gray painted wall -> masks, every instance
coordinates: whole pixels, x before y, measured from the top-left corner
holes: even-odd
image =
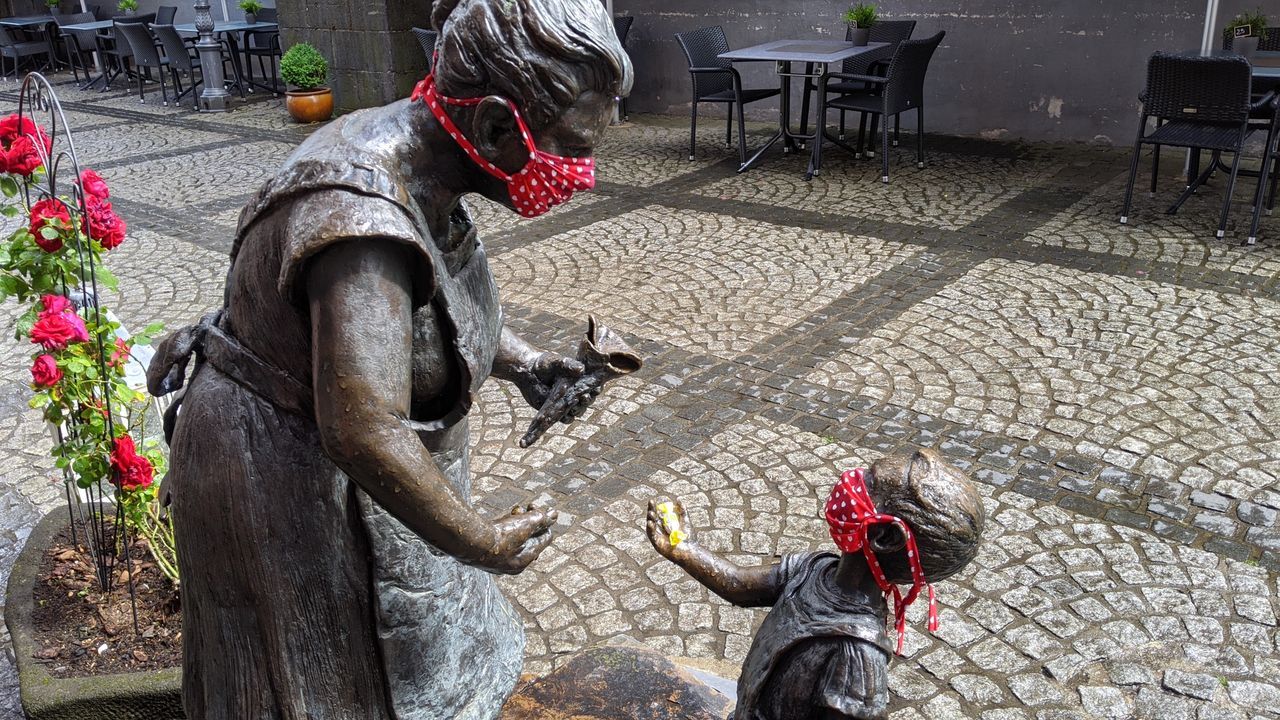
[[[1154,50],[1199,48],[1205,12],[1205,0],[972,0],[944,3],[933,0],[897,0],[881,5],[882,17],[918,20],[915,37],[925,37],[944,29],[948,34],[934,59],[927,86],[929,132],[1040,140],[1079,140],[1128,144],[1136,130],[1137,96],[1144,80],[1146,59]],[[632,111],[688,114],[690,85],[686,62],[672,33],[707,25],[723,25],[734,48],[781,38],[844,37],[839,15],[849,3],[826,0],[615,0],[615,12],[637,16],[627,45],[637,69],[637,82],[630,101]],[[747,86],[776,86],[776,77],[768,64],[741,64]],[[1256,0],[1226,0],[1223,15],[1257,4]],[[761,103],[751,106],[757,119],[776,117],[776,107]],[[1280,2],[1269,0],[1263,5],[1280,19]]]

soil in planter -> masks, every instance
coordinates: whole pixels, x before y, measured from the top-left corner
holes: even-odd
[[[110,594],[102,594],[93,556],[85,546],[72,544],[70,528],[63,528],[45,553],[34,589],[35,660],[45,665],[52,676],[60,678],[158,670],[182,665],[181,618],[177,591],[152,561],[143,539],[134,543],[130,549],[138,632],[135,633],[128,578],[123,560],[118,562]]]

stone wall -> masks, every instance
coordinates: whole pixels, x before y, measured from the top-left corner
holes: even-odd
[[[883,18],[918,20],[915,37],[927,37],[943,29],[948,33],[932,64],[927,85],[927,128],[934,132],[1043,140],[1081,140],[1128,144],[1136,130],[1137,97],[1144,79],[1146,58],[1155,50],[1199,48],[1205,11],[1205,0],[1020,0],[973,0],[944,4],[931,0],[896,0],[880,4]],[[672,33],[708,25],[723,25],[734,48],[782,38],[844,37],[839,15],[849,3],[826,0],[779,2],[772,0],[614,0],[616,13],[637,15],[628,44],[638,70],[631,105],[632,110],[688,114],[690,85],[686,62]],[[760,63],[739,65],[749,86],[775,86],[773,67]],[[761,102],[752,108],[756,118],[770,117],[774,107]]]
[[[426,65],[424,55],[409,30],[413,26],[428,26],[430,21],[430,3],[411,0],[280,0],[278,6],[284,47],[304,41],[315,45],[330,62],[330,84],[333,89],[337,108],[342,111],[379,105],[408,95],[413,85],[424,74]]]
[[[927,128],[932,132],[1041,140],[1076,140],[1128,144],[1135,130],[1138,93],[1143,82],[1146,59],[1153,50],[1199,48],[1206,5],[1203,0],[971,0],[941,5],[934,0],[896,0],[881,5],[883,17],[917,19],[916,38],[946,30],[948,35],[935,58],[928,82]],[[637,16],[628,44],[638,73],[630,111],[688,114],[690,84],[685,60],[672,34],[714,23],[724,26],[735,48],[779,38],[844,37],[839,15],[849,3],[839,0],[615,0],[615,12]],[[313,43],[330,59],[336,102],[341,110],[380,104],[406,95],[425,69],[425,59],[407,29],[429,24],[430,2],[406,0],[280,0],[284,44],[305,40]],[[740,66],[750,86],[776,85],[772,67],[759,63]],[[1220,24],[1256,0],[1223,0]],[[751,106],[752,117],[773,119],[777,107],[767,102]]]

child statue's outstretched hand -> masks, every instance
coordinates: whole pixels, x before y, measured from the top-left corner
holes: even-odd
[[[657,502],[651,500],[648,505],[646,529],[650,541],[657,552],[667,559],[678,562],[686,559],[690,552],[692,540],[692,529],[682,503],[678,500]]]

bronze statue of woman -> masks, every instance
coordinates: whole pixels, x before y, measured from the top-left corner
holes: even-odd
[[[183,588],[185,707],[192,720],[494,718],[518,677],[524,645],[522,623],[487,573],[519,573],[548,545],[555,512],[523,508],[495,522],[478,514],[470,502],[467,417],[476,392],[489,375],[513,382],[536,408],[556,381],[583,372],[577,360],[538,351],[504,326],[495,283],[462,196],[475,192],[530,217],[594,184],[591,155],[608,123],[616,97],[630,91],[631,68],[599,0],[436,0],[432,20],[441,33],[434,76],[420,84],[412,99],[344,116],[309,137],[242,212],[222,309],[164,341],[148,378],[155,394],[180,388],[188,357],[198,358],[177,415],[168,417],[172,452],[170,477]]]

